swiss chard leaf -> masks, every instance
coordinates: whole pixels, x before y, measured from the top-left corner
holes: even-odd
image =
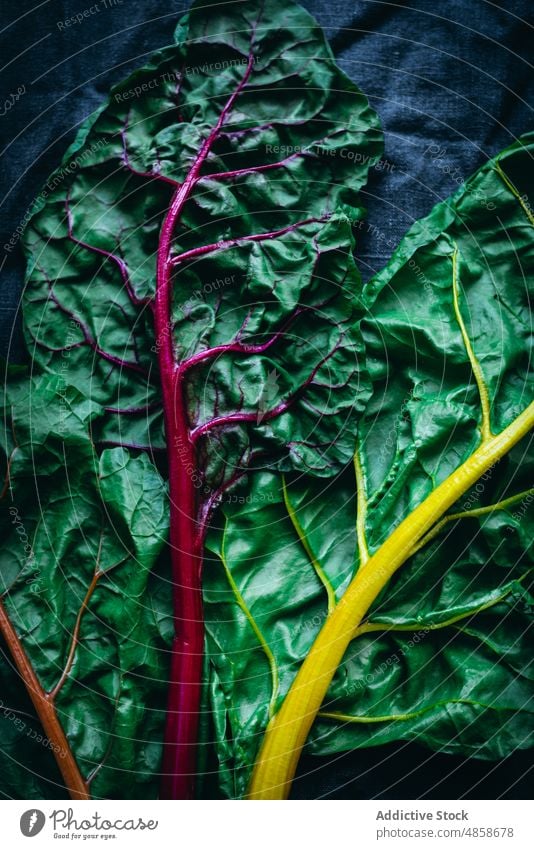
[[[365,287],[366,312],[359,323],[373,392],[358,423],[358,443],[353,464],[331,481],[314,481],[303,475],[258,476],[233,504],[225,507],[225,533],[210,536],[210,547],[219,563],[206,574],[205,588],[211,669],[210,690],[221,785],[226,796],[243,796],[270,717],[277,718],[265,741],[281,740],[298,715],[279,712],[304,658],[313,659],[312,641],[345,606],[347,585],[361,572],[363,590],[375,557],[387,540],[460,467],[465,468],[483,444],[490,452],[494,437],[517,422],[533,399],[530,292],[534,271],[534,219],[527,200],[534,195],[533,138],[529,135],[482,168],[463,188],[410,230],[386,268]],[[501,453],[470,488],[458,487],[459,500],[405,551],[406,565],[390,577],[360,624],[348,618],[343,631],[346,649],[308,738],[308,752],[322,755],[405,739],[416,740],[441,751],[492,759],[533,744],[532,663],[528,646],[533,609],[529,591],[534,492],[529,435]],[[255,782],[253,794],[276,797],[290,780],[290,767]],[[277,749],[272,745],[260,765],[282,761],[296,745],[294,740]],[[312,712],[302,678],[294,683],[306,711]]]
[[[160,560],[168,536],[168,503],[165,483],[146,455],[131,456],[121,447],[106,449],[97,456],[88,430],[103,411],[55,376],[22,381],[10,387],[6,416],[9,489],[0,514],[3,542],[0,564],[2,602],[44,691],[48,693],[92,797],[116,797],[128,771],[128,793],[132,798],[158,795],[154,780],[160,764],[168,666],[171,609],[168,594],[168,574]],[[53,740],[45,738],[33,747],[32,760],[8,772],[3,788],[10,796],[56,798],[63,790],[50,781],[48,763]],[[32,741],[34,721],[21,716],[9,723],[4,712],[5,725]],[[65,751],[58,752],[58,765],[64,764]]]
[[[158,53],[148,65],[114,88],[109,103],[83,128],[56,175],[47,182],[54,187],[34,215],[24,237],[30,264],[23,322],[35,364],[61,372],[68,349],[68,377],[109,411],[95,429],[96,440],[164,449],[162,404],[157,371],[157,358],[171,336],[178,362],[202,355],[188,379],[187,400],[190,428],[201,426],[213,417],[253,409],[254,447],[246,421],[213,434],[221,449],[212,451],[209,483],[225,478],[217,454],[230,469],[255,449],[274,452],[287,467],[315,468],[330,475],[332,462],[347,459],[353,437],[337,440],[331,462],[322,449],[348,422],[355,406],[353,389],[332,393],[320,383],[331,369],[340,385],[354,370],[353,342],[343,332],[353,314],[359,283],[347,256],[349,226],[334,215],[342,206],[353,219],[362,215],[358,193],[371,163],[380,156],[382,143],[377,118],[356,86],[337,68],[323,34],[307,13],[294,3],[222,3],[208,15],[199,2],[177,29],[177,44]],[[162,230],[177,184],[191,179],[176,218],[169,249],[173,288],[165,324],[155,328],[152,311],[157,285],[157,258],[161,254]],[[297,394],[294,415],[270,419],[266,405]],[[313,371],[324,360],[309,393],[300,392]],[[248,350],[252,344],[267,345],[263,351]]]
[[[174,45],[158,52],[146,66],[114,88],[109,101],[84,127],[41,193],[23,239],[29,268],[23,305],[24,328],[38,386],[28,399],[17,393],[9,402],[6,444],[12,492],[27,488],[23,522],[36,534],[44,579],[42,597],[32,597],[16,569],[29,570],[8,542],[5,613],[36,672],[43,701],[56,671],[68,667],[51,721],[60,714],[84,782],[100,764],[89,789],[97,795],[124,794],[117,763],[138,775],[130,793],[154,794],[159,749],[160,689],[164,675],[170,682],[162,795],[192,794],[203,647],[200,577],[204,536],[213,508],[252,467],[304,471],[313,476],[331,477],[349,460],[354,448],[354,420],[370,389],[358,366],[362,347],[352,328],[362,309],[360,280],[351,255],[351,223],[363,214],[358,195],[370,165],[380,156],[382,142],[377,118],[358,88],[338,69],[321,30],[307,13],[293,2],[249,0],[208,7],[196,2],[177,28]],[[170,672],[157,650],[161,623],[168,638],[168,607],[150,602],[150,577],[164,535],[161,475],[168,480],[174,630]],[[100,579],[84,609],[82,630],[70,658],[69,637],[76,630],[77,612],[92,585],[101,531],[106,580],[110,568],[119,586],[107,600]],[[19,433],[42,414],[43,440],[36,429],[35,484],[26,479]],[[154,713],[137,750],[133,742],[154,703]],[[139,655],[134,648],[146,615],[150,620]],[[154,497],[156,510],[150,529],[144,507]],[[135,560],[118,562],[122,543]],[[70,412],[64,423],[63,396]]]

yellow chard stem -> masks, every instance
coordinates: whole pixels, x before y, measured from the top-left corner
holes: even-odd
[[[359,624],[378,595],[398,568],[408,559],[416,544],[458,499],[466,491],[492,466],[534,427],[534,402],[500,434],[485,439],[477,450],[427,497],[394,531],[358,572],[335,608],[327,618],[290,688],[280,709],[269,724],[254,769],[248,792],[249,799],[287,799],[302,749],[334,675]]]

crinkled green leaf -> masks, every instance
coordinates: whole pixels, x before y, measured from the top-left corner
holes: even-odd
[[[105,449],[98,457],[91,440],[90,428],[101,413],[97,405],[84,399],[77,390],[54,377],[22,381],[9,392],[4,425],[8,433],[9,487],[3,499],[1,515],[3,543],[0,564],[4,604],[44,689],[52,690],[67,672],[55,699],[57,712],[94,797],[143,797],[155,795],[155,777],[159,770],[168,668],[168,644],[161,624],[170,613],[170,598],[160,588],[168,583],[161,555],[168,535],[168,507],[165,483],[146,455],[132,456],[123,448]],[[46,741],[38,745],[28,731],[36,725],[30,714],[22,731],[4,715],[7,735],[4,759],[20,758],[16,770],[11,762],[2,791],[23,798],[56,797],[63,794],[54,769],[50,769],[51,751]],[[2,676],[17,680],[6,656]],[[10,698],[21,701],[21,681]],[[16,732],[27,739],[18,750]],[[7,690],[3,690],[6,707],[11,707]]]
[[[0,661],[0,686],[2,694],[0,698],[0,730],[2,761],[2,780],[0,790],[1,798],[59,799],[68,798],[58,767],[48,741],[37,719],[28,694],[15,669],[6,646],[2,641]]]
[[[246,3],[222,3],[209,12],[198,2],[177,30],[177,43],[155,55],[148,65],[114,88],[109,103],[83,127],[32,218],[24,238],[29,264],[23,326],[34,360],[42,369],[63,372],[108,411],[94,427],[98,442],[165,448],[156,355],[164,340],[156,337],[149,303],[155,292],[157,256],[162,224],[177,185],[195,168],[207,139],[211,146],[176,224],[171,253],[177,258],[167,327],[160,335],[172,334],[178,361],[237,340],[241,345],[262,344],[280,332],[280,342],[261,353],[220,352],[190,373],[187,393],[190,427],[243,410],[259,411],[259,419],[217,431],[200,458],[210,481],[221,482],[226,468],[260,455],[265,462],[332,475],[332,463],[346,462],[352,449],[358,348],[349,328],[358,306],[360,279],[350,259],[350,221],[363,216],[358,192],[383,146],[376,116],[357,87],[338,69],[320,28],[302,8],[291,2],[252,0]],[[297,393],[293,408],[276,419],[262,418],[261,412]]]
[[[172,639],[171,583],[163,583],[167,556],[161,554],[169,522],[163,480],[180,444],[165,440],[164,398],[174,397],[174,369],[160,369],[160,351],[170,336],[175,364],[188,367],[182,393],[186,433],[200,432],[191,472],[200,522],[205,522],[222,488],[250,467],[302,469],[313,475],[331,477],[352,456],[355,418],[370,390],[359,365],[363,348],[353,326],[362,309],[361,282],[352,258],[351,223],[363,215],[358,192],[383,146],[377,117],[360,91],[337,67],[319,26],[294,2],[250,0],[209,6],[198,2],[178,25],[174,43],[113,89],[108,102],[87,122],[40,194],[24,236],[28,267],[22,318],[35,381],[12,386],[6,414],[5,446],[13,497],[36,555],[27,562],[8,514],[0,571],[7,591],[6,608],[44,687],[53,687],[68,659],[70,642],[98,560],[103,573],[81,616],[78,642],[57,699],[58,713],[85,778],[96,768],[90,790],[95,796],[155,796],[162,740],[162,711],[168,667],[165,648]],[[171,294],[157,330],[154,306],[162,264],[171,269]],[[167,251],[164,226],[181,202]],[[41,576],[40,593],[31,594],[36,568]]]
[[[299,475],[257,477],[224,512],[224,529],[209,538],[214,562],[206,572],[205,599],[209,619],[210,691],[221,787],[227,797],[243,796],[267,721],[276,711],[326,617],[367,554],[373,554],[404,518],[480,444],[483,432],[498,433],[526,408],[533,398],[531,288],[534,271],[534,220],[528,199],[534,196],[533,137],[526,136],[475,174],[463,188],[410,230],[386,268],[365,287],[366,313],[359,322],[373,392],[359,421],[356,460],[336,478],[326,482]],[[375,602],[337,672],[308,741],[308,753],[323,755],[401,740],[414,740],[445,752],[493,759],[534,744],[532,661],[529,649],[533,609],[530,591],[533,485],[531,439],[526,436],[463,497],[390,581]]]

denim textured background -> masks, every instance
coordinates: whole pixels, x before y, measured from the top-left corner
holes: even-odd
[[[534,8],[531,0],[409,0],[395,3],[382,0],[302,0],[324,28],[341,66],[367,94],[382,120],[386,143],[383,167],[373,169],[364,195],[371,229],[364,225],[358,232],[358,261],[365,277],[382,267],[412,222],[427,213],[437,201],[447,196],[480,165],[531,127],[534,78],[528,59],[532,59]],[[1,0],[0,161],[0,353],[20,362],[24,357],[17,312],[25,264],[19,246],[9,254],[2,246],[9,240],[47,176],[59,162],[79,123],[103,101],[110,86],[145,61],[153,50],[170,42],[176,19],[189,4],[180,0],[63,0]],[[293,793],[294,798],[462,798],[531,797],[527,771],[533,760],[529,752],[517,753],[500,764],[472,761],[428,752],[415,744],[384,747],[339,757],[335,764],[303,757]],[[99,10],[68,29],[59,25],[67,18],[97,5]]]

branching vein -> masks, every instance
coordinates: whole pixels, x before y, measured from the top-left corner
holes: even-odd
[[[453,299],[455,315],[460,329],[466,350],[477,385],[479,392],[482,416],[480,428],[483,442],[491,439],[492,433],[490,423],[490,407],[489,394],[482,370],[473,348],[462,317],[459,301],[458,258],[459,252],[458,247],[455,243],[452,259],[453,272],[452,277]]]

